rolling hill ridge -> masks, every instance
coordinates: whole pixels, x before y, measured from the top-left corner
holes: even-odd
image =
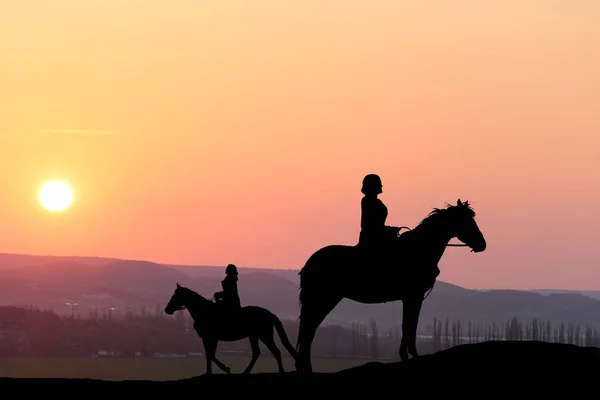
[[[139,310],[143,307],[154,310],[158,304],[163,308],[178,282],[209,298],[219,290],[224,268],[219,266],[188,266],[165,265],[144,261],[73,257],[56,257],[0,254],[0,304],[33,304],[40,308],[52,309],[59,314],[70,314],[72,310],[66,303],[78,303],[77,312],[84,316],[93,308],[115,308],[117,314],[129,307]],[[420,327],[431,325],[433,318],[470,321],[476,324],[503,323],[514,316],[526,320],[536,318],[561,323],[588,324],[600,328],[600,300],[577,293],[537,293],[533,291],[505,290],[474,290],[439,281],[423,305]],[[239,292],[243,303],[262,306],[268,308],[284,319],[296,319],[298,315],[298,270],[273,270],[253,268],[240,268]],[[370,305],[344,300],[330,315],[326,322],[348,326],[353,321],[367,322],[373,317],[382,329],[390,329],[401,324],[402,303],[398,302]]]

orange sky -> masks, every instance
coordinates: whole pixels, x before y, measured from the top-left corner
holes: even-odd
[[[180,0],[176,2],[131,0],[11,0],[0,3],[0,181],[3,193],[0,211],[0,252],[121,257],[173,263],[222,265],[232,262],[242,267],[300,268],[314,250],[331,243],[354,244],[358,238],[362,176],[373,171],[382,175],[390,225],[414,225],[433,208],[461,199],[472,201],[489,249],[479,254],[452,247],[442,260],[440,279],[469,287],[600,289],[600,212],[598,208],[600,160],[600,2],[593,0],[561,1],[510,0],[501,2],[461,1],[282,1]],[[52,214],[39,208],[36,192],[49,177],[69,180],[76,194],[72,208],[66,214]]]

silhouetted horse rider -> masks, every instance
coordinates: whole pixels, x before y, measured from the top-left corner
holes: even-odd
[[[392,243],[393,239],[398,237],[399,228],[385,225],[388,214],[388,210],[385,205],[377,196],[382,193],[382,183],[380,177],[375,174],[369,174],[364,177],[361,190],[364,195],[361,201],[361,229],[359,239],[358,247],[366,251],[369,256],[382,256]]]
[[[223,291],[214,293],[214,297],[217,304],[223,307],[221,310],[226,312],[235,311],[241,307],[240,297],[239,299],[237,284],[238,278],[237,266],[230,264],[226,268],[226,276],[221,283]]]

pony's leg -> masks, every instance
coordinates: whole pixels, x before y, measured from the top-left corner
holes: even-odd
[[[284,369],[281,356],[281,352],[278,348],[274,340],[273,333],[272,331],[267,335],[265,335],[260,338],[261,340],[273,355],[278,365],[278,369],[279,373],[283,373]]]
[[[228,374],[232,373],[231,372],[229,367],[228,367],[223,363],[219,360],[218,360],[216,356],[216,352],[218,347],[218,340],[214,340],[214,348],[213,352],[212,361],[224,372]]]
[[[311,356],[311,346],[318,328],[325,318],[337,305],[341,301],[341,297],[332,298],[319,300],[320,302],[315,303],[310,306],[306,304],[302,305],[298,339],[298,354],[296,364],[296,368],[298,372],[312,373]]]
[[[205,351],[206,363],[206,375],[212,375],[212,362],[215,358],[215,354],[217,345],[217,341],[209,338],[204,338],[203,341]]]
[[[223,363],[219,360],[217,359],[216,354],[216,348],[215,350],[215,355],[213,358],[213,360],[218,367],[224,372],[228,374],[231,374],[231,371],[229,367],[228,367]]]
[[[254,336],[250,336],[249,338],[251,346],[252,352],[252,356],[251,360],[249,364],[243,373],[244,374],[250,374],[251,371],[260,355],[260,349],[259,342],[258,338]]]

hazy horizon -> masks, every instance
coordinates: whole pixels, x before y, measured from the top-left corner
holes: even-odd
[[[0,253],[0,255],[22,256],[29,257],[52,257],[75,258],[83,258],[114,259],[118,261],[145,262],[153,263],[169,267],[192,268],[198,267],[201,268],[226,268],[225,264],[221,265],[205,264],[201,263],[191,264],[184,264],[167,262],[159,263],[153,260],[141,258],[135,259],[87,255],[63,255],[41,254],[7,253]],[[451,281],[441,280],[444,282],[453,285],[472,290],[508,290],[531,291],[559,291],[592,292],[596,291],[600,292],[600,289],[567,289],[559,287],[533,287],[516,289],[511,287],[494,287],[496,288],[470,286],[462,285]],[[299,271],[299,267],[281,268],[266,268],[259,265],[253,265],[251,266],[239,266],[239,270],[248,269],[256,269],[268,271]]]
[[[365,174],[378,173],[384,181],[382,199],[389,209],[388,224],[414,226],[434,208],[469,199],[488,244],[487,251],[476,255],[463,248],[448,248],[440,264],[440,280],[469,288],[600,290],[599,246],[600,147],[600,2],[586,1],[557,3],[528,0],[485,3],[474,1],[401,2],[382,0],[375,5],[359,1],[294,2],[180,1],[175,8],[169,3],[134,0],[26,0],[0,4],[0,110],[0,145],[5,154],[0,161],[0,183],[4,189],[0,218],[0,252],[137,259],[181,265],[234,265],[262,268],[299,269],[314,251],[329,244],[356,244],[359,232],[361,181]],[[39,207],[37,196],[41,184],[49,178],[69,181],[74,193],[73,205],[64,213],[52,213]]]

